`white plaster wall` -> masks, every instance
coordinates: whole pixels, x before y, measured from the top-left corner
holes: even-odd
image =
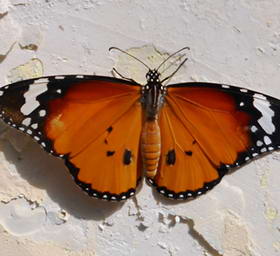
[[[109,203],[89,198],[75,185],[61,161],[48,155],[29,138],[1,124],[0,129],[0,256],[45,256],[49,255],[70,256],[173,255],[243,256],[280,255],[280,154],[276,152],[256,161],[225,177],[221,183],[206,195],[193,201],[180,203],[166,200],[160,197],[145,183],[135,198],[123,203]],[[252,89],[280,98],[280,0],[144,0],[140,1],[132,0],[0,0],[0,85],[16,80],[43,75],[64,74],[92,74],[109,75],[114,65],[121,73],[143,81],[145,70],[142,66],[125,56],[108,52],[109,46],[116,46],[134,53],[152,66],[171,53],[186,45],[190,47],[189,60],[181,71],[174,77],[173,82],[192,81],[222,82]]]

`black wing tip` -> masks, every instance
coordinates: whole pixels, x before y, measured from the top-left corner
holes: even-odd
[[[79,180],[78,178],[79,168],[78,168],[74,165],[67,159],[65,159],[65,164],[69,170],[75,182],[84,192],[91,197],[104,200],[107,201],[114,201],[118,202],[120,201],[124,201],[131,197],[135,195],[136,191],[136,189],[135,188],[131,188],[129,189],[125,192],[119,194],[111,193],[107,191],[102,192],[91,188],[91,184],[86,183]],[[138,179],[137,184],[138,185],[141,179]]]

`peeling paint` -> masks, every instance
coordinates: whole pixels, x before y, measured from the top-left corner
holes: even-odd
[[[39,77],[43,75],[43,63],[38,58],[34,58],[24,64],[12,69],[9,73],[7,77],[10,83],[12,83],[21,80]]]
[[[246,225],[240,217],[233,213],[228,211],[225,215],[224,220],[224,228],[225,228],[223,240],[224,254],[224,255],[231,256],[235,256],[239,255],[250,256],[254,255],[253,251],[251,249],[252,245],[249,234],[248,229]]]

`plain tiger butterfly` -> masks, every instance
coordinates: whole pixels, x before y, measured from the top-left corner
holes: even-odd
[[[154,186],[160,194],[172,199],[190,199],[202,194],[214,187],[230,169],[241,166],[252,159],[280,147],[280,101],[272,97],[246,89],[223,84],[192,82],[165,85],[162,83],[173,76],[178,69],[163,80],[160,79],[159,67],[181,50],[169,56],[157,69],[151,69],[141,61],[149,69],[146,75],[147,83],[143,86],[131,79],[109,77],[104,76],[86,75],[49,76],[16,82],[0,88],[0,117],[9,125],[33,137],[47,152],[64,160],[76,183],[92,197],[117,201],[126,199],[134,195],[137,186],[142,177],[142,172],[146,175],[148,183]],[[186,58],[179,67],[185,63]]]

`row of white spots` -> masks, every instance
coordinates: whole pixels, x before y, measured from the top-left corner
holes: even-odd
[[[200,195],[204,193],[204,191],[206,191],[210,189],[209,186],[206,185],[203,189],[204,190],[200,190],[193,192],[189,192],[185,193],[185,192],[178,194],[177,195],[179,199],[183,199],[192,197],[196,195]],[[175,198],[175,194],[169,192],[164,189],[160,189],[159,192],[161,194],[166,196],[170,198]],[[148,178],[148,182],[152,185],[155,185],[154,181],[152,179]],[[228,166],[229,168],[229,165]]]
[[[30,126],[30,125],[32,121],[30,117],[26,117],[22,122],[22,125],[26,126],[26,127],[20,126],[15,125],[17,124],[12,124],[12,126],[19,129],[19,130],[24,132],[33,137],[36,141],[40,143],[41,146],[45,148],[46,148],[47,145],[46,144],[44,141],[40,142],[39,141],[42,139],[38,136],[33,134],[34,131],[30,129],[27,128],[25,128],[29,126],[35,130],[38,128],[38,124],[36,123],[35,123]],[[39,130],[38,135],[42,135],[42,134]],[[43,113],[45,116],[45,109]],[[53,153],[52,149],[50,152],[51,153]],[[4,112],[3,110],[2,112]],[[9,125],[9,122],[8,123]]]
[[[254,107],[258,109],[261,113],[262,114],[261,118],[258,119],[258,122],[263,129],[267,134],[271,134],[275,132],[275,126],[272,121],[273,116],[275,115],[274,111],[270,108],[271,104],[270,103],[264,95],[258,94],[254,94],[254,98],[253,103]]]
[[[37,85],[39,84],[34,83],[30,85],[29,84],[29,88],[23,95],[25,99],[25,104],[23,104],[20,110],[22,114],[27,115],[28,115],[36,109],[40,104],[38,100],[36,98],[43,93],[48,90],[47,84],[45,83],[40,84],[40,86]],[[41,80],[40,78],[39,80]]]
[[[270,138],[266,135],[265,135],[263,139],[263,141],[259,140],[257,140],[256,145],[259,147],[263,146],[263,143],[267,144],[265,145],[270,145],[272,142]]]
[[[111,195],[103,194],[102,197],[99,193],[93,192],[91,195],[94,197],[109,200],[107,199],[112,200],[117,200],[117,197],[115,196],[109,196]],[[90,189],[89,187],[85,187],[84,189],[83,184],[84,183],[78,182],[76,183],[88,193],[90,193]],[[122,200],[124,200],[128,198],[128,196],[126,195],[124,195],[119,198]],[[135,193],[136,192],[132,191],[129,193],[129,197],[134,195]]]
[[[248,92],[248,89],[243,88],[239,88],[239,91],[246,93]],[[231,86],[224,84],[221,85],[222,88],[226,88],[227,89],[232,88]],[[234,88],[238,89],[236,87],[232,87]]]

